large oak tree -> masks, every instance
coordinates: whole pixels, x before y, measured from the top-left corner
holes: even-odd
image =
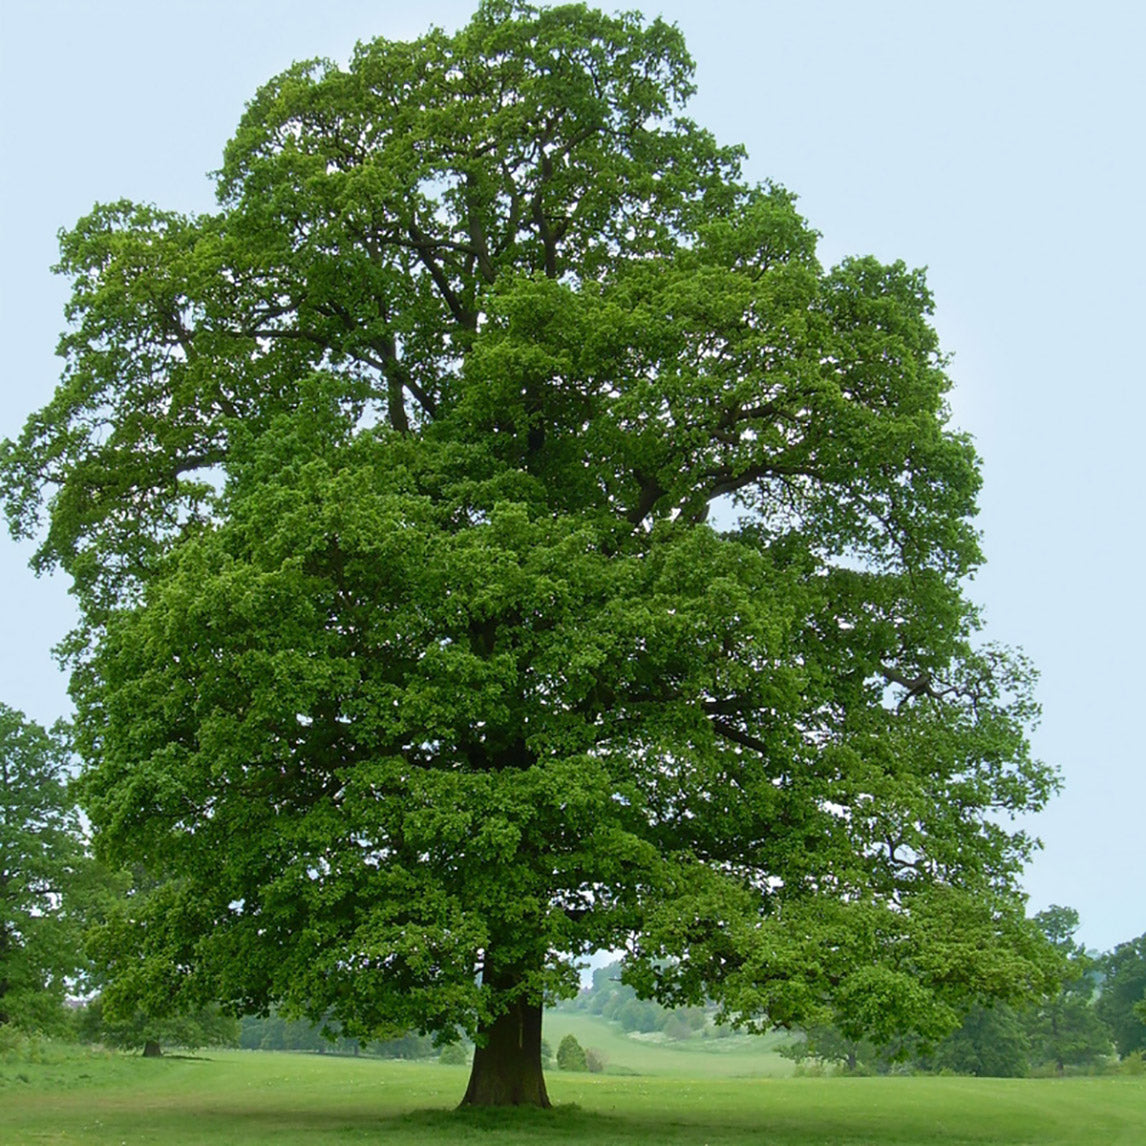
[[[741,180],[739,154],[682,116],[693,70],[678,30],[656,19],[488,0],[460,33],[360,44],[349,65],[298,63],[257,92],[223,156],[216,214],[191,217],[126,201],[97,207],[62,239],[61,270],[74,282],[61,387],[2,458],[7,506],[17,532],[47,526],[36,563],[70,572],[85,619],[70,647],[87,810],[106,855],[146,865],[163,884],[139,923],[144,965],[188,1003],[217,997],[242,1010],[290,1005],[367,1037],[392,1029],[468,1030],[479,1041],[466,1102],[546,1104],[540,1057],[542,1000],[575,989],[577,961],[596,949],[623,950],[629,982],[669,1003],[717,999],[731,1019],[763,1026],[831,1019],[873,1033],[947,1030],[967,996],[1011,996],[1044,974],[1038,938],[1024,922],[1015,878],[1032,843],[1006,819],[1043,803],[1054,775],[1028,756],[1031,671],[1022,659],[977,642],[978,617],[963,588],[981,558],[972,522],[980,476],[971,443],[947,426],[945,366],[922,273],[860,257],[826,270],[788,191]]]

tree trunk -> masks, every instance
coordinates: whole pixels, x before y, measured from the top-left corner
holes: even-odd
[[[541,1064],[542,1006],[517,999],[493,1023],[479,1031],[481,1044],[476,1047],[468,1086],[461,1106],[534,1106],[544,1108],[550,1107]]]
[[[161,1057],[162,1054],[159,1042],[156,1040],[149,1039],[144,1042],[143,1057]]]

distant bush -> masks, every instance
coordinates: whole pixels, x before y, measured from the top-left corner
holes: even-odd
[[[469,1055],[466,1048],[460,1042],[443,1046],[439,1056],[439,1062],[445,1065],[458,1066],[468,1065]]]
[[[718,1024],[714,1023],[712,1026],[704,1027],[701,1033],[703,1038],[720,1039],[724,1039],[732,1037],[736,1032],[732,1027],[726,1024]]]
[[[818,1060],[813,1059],[805,1062],[797,1063],[794,1068],[793,1075],[799,1078],[804,1077],[821,1078],[825,1076],[826,1070],[824,1063]]]
[[[588,1071],[587,1057],[585,1051],[573,1034],[566,1034],[560,1044],[556,1055],[558,1068],[564,1071]]]
[[[1129,1053],[1122,1058],[1117,1070],[1122,1074],[1138,1076],[1146,1074],[1146,1052],[1140,1050]]]
[[[366,1052],[384,1058],[411,1060],[425,1059],[434,1057],[435,1049],[432,1036],[410,1032],[398,1038],[373,1042],[362,1048]]]
[[[0,1062],[11,1063],[22,1061],[39,1061],[41,1041],[38,1035],[28,1033],[8,1023],[0,1024]]]
[[[655,1003],[642,1001],[633,998],[626,1001],[615,1016],[625,1032],[650,1033],[658,1029],[664,1020],[665,1011]]]
[[[591,1073],[603,1073],[608,1062],[607,1057],[604,1053],[592,1047],[585,1049],[586,1068]]]
[[[690,1038],[694,1034],[694,1029],[690,1024],[686,1015],[680,1012],[669,1012],[667,1019],[661,1029],[663,1033],[667,1038],[678,1041]]]

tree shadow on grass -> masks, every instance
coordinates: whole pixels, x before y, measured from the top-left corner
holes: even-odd
[[[579,1104],[557,1104],[547,1110],[528,1107],[504,1108],[463,1107],[459,1108],[416,1110],[385,1120],[398,1130],[424,1131],[428,1136],[440,1131],[442,1142],[465,1135],[477,1137],[493,1132],[503,1135],[508,1132],[518,1132],[524,1137],[536,1137],[544,1134],[547,1138],[566,1137],[580,1141],[598,1141],[602,1132],[616,1131],[629,1124],[628,1120],[605,1114],[584,1111]]]
[[[256,1105],[202,1100],[191,1106],[165,1096],[154,1102],[141,1101],[138,1093],[104,1096],[94,1104],[88,1092],[81,1111],[71,1103],[58,1104],[55,1115],[56,1129],[65,1122],[70,1132],[96,1116],[117,1133],[106,1140],[117,1142],[146,1130],[148,1141],[263,1144],[306,1141],[318,1146],[387,1142],[399,1146],[437,1146],[441,1143],[480,1143],[484,1146],[517,1146],[568,1143],[680,1146],[740,1146],[766,1139],[775,1146],[942,1146],[999,1146],[1002,1142],[1077,1141],[1072,1137],[1056,1137],[1053,1114],[1041,1119],[1025,1107],[1019,1113],[1003,1104],[1001,1122],[989,1117],[968,1117],[965,1108],[913,1109],[909,1104],[860,1104],[830,1111],[811,1105],[799,1108],[767,1106],[726,1109],[701,1101],[693,1111],[664,1108],[586,1110],[575,1104],[561,1104],[552,1109],[424,1107],[413,1109],[381,1109],[372,1101],[333,1103],[320,1107],[290,1100]],[[1115,1141],[1124,1118],[1110,1121],[1111,1135],[1092,1140]],[[188,1124],[195,1126],[194,1137],[186,1137]],[[1022,1114],[1022,1128],[1014,1120]]]
[[[197,1121],[204,1143],[225,1129],[253,1142],[270,1141],[280,1135],[304,1135],[317,1141],[385,1141],[410,1146],[423,1143],[496,1142],[498,1146],[513,1146],[518,1143],[549,1143],[676,1142],[683,1126],[651,1119],[585,1111],[578,1104],[559,1104],[548,1110],[529,1108],[427,1108],[397,1112],[380,1112],[362,1107],[341,1110],[243,1109],[221,1104],[197,1112]],[[687,1141],[695,1141],[695,1124]]]
[[[659,1146],[703,1142],[712,1144],[758,1142],[761,1128],[748,1119],[726,1123],[711,1117],[711,1111],[692,1120],[671,1114],[651,1115],[646,1112],[619,1113],[586,1111],[577,1104],[559,1104],[548,1110],[529,1108],[462,1108],[417,1110],[379,1120],[377,1125],[391,1141],[405,1143],[488,1142],[503,1146],[561,1142],[603,1144],[655,1143]],[[803,1143],[803,1139],[796,1135],[787,1141]]]

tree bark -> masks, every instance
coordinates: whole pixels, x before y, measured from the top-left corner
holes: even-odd
[[[479,1044],[475,1050],[470,1080],[460,1106],[521,1106],[550,1107],[541,1064],[542,1006],[517,999],[488,1026],[479,1030]]]
[[[161,1057],[162,1054],[160,1044],[157,1040],[149,1040],[145,1041],[143,1052],[143,1057]]]

